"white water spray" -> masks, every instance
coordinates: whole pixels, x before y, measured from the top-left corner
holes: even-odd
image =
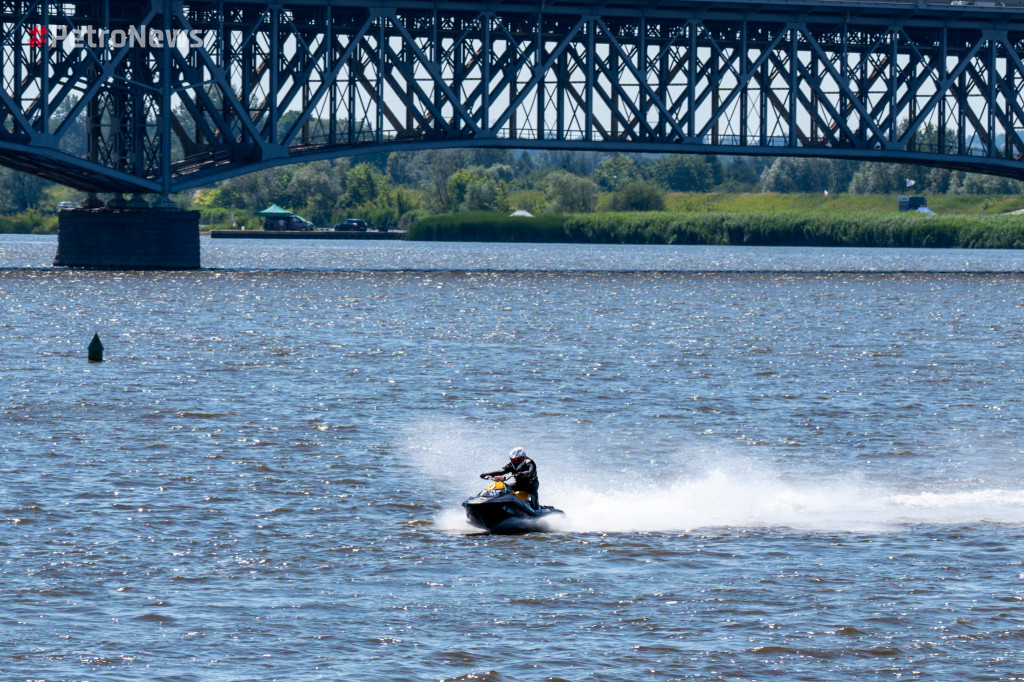
[[[716,527],[735,528],[780,527],[827,531],[880,531],[910,524],[970,524],[984,522],[1024,524],[1024,490],[989,488],[969,491],[929,492],[883,488],[862,481],[828,480],[784,480],[777,474],[753,478],[725,470],[714,470],[700,477],[684,478],[661,484],[654,482],[640,489],[603,491],[598,489],[583,489],[569,493],[554,502],[568,510],[563,530],[619,532],[642,531],[674,532]]]
[[[447,484],[443,493],[451,498],[451,506],[435,518],[438,529],[455,532],[470,531],[459,502],[483,486],[477,474],[503,465],[509,447],[522,444],[538,462],[541,475],[541,501],[567,512],[558,529],[569,532],[684,532],[713,528],[761,528],[780,527],[829,532],[878,532],[916,524],[967,525],[981,523],[1024,524],[1024,487],[987,484],[984,479],[931,483],[927,488],[919,483],[893,479],[881,484],[862,475],[846,473],[820,477],[730,453],[710,453],[696,449],[673,453],[660,443],[650,449],[659,451],[658,459],[642,459],[635,454],[623,458],[621,447],[610,453],[547,442],[527,431],[454,422],[421,422],[407,433],[406,448],[417,464],[441,472]]]

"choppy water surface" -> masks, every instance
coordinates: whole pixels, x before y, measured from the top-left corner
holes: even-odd
[[[894,679],[1005,680],[1024,674],[1024,425],[1022,418],[1024,262],[1016,252],[297,242],[203,242],[205,271],[124,274],[53,269],[54,238],[5,236],[0,238],[3,439],[0,443],[0,668],[3,679],[483,679]],[[541,467],[541,500],[567,510],[559,533],[503,538],[473,533],[463,522],[459,502],[482,485],[476,474],[501,465],[512,445],[524,445]],[[98,330],[108,361],[88,365],[84,348]]]

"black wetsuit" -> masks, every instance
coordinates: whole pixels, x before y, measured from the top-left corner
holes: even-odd
[[[536,464],[526,456],[518,466],[511,461],[500,470],[483,474],[483,476],[514,475],[515,480],[511,487],[512,491],[526,491],[529,495],[529,503],[533,509],[539,509],[539,497],[538,493],[539,483]]]

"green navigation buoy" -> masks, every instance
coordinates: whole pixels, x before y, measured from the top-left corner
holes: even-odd
[[[94,333],[94,336],[88,347],[88,360],[91,362],[103,362],[103,346],[99,338],[98,333]]]

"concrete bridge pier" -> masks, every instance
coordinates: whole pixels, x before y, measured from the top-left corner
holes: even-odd
[[[54,265],[76,268],[119,270],[200,269],[199,212],[181,210],[164,194],[151,203],[136,193],[130,201],[118,194],[104,205],[93,193],[78,208],[60,211],[58,215],[58,245]]]

